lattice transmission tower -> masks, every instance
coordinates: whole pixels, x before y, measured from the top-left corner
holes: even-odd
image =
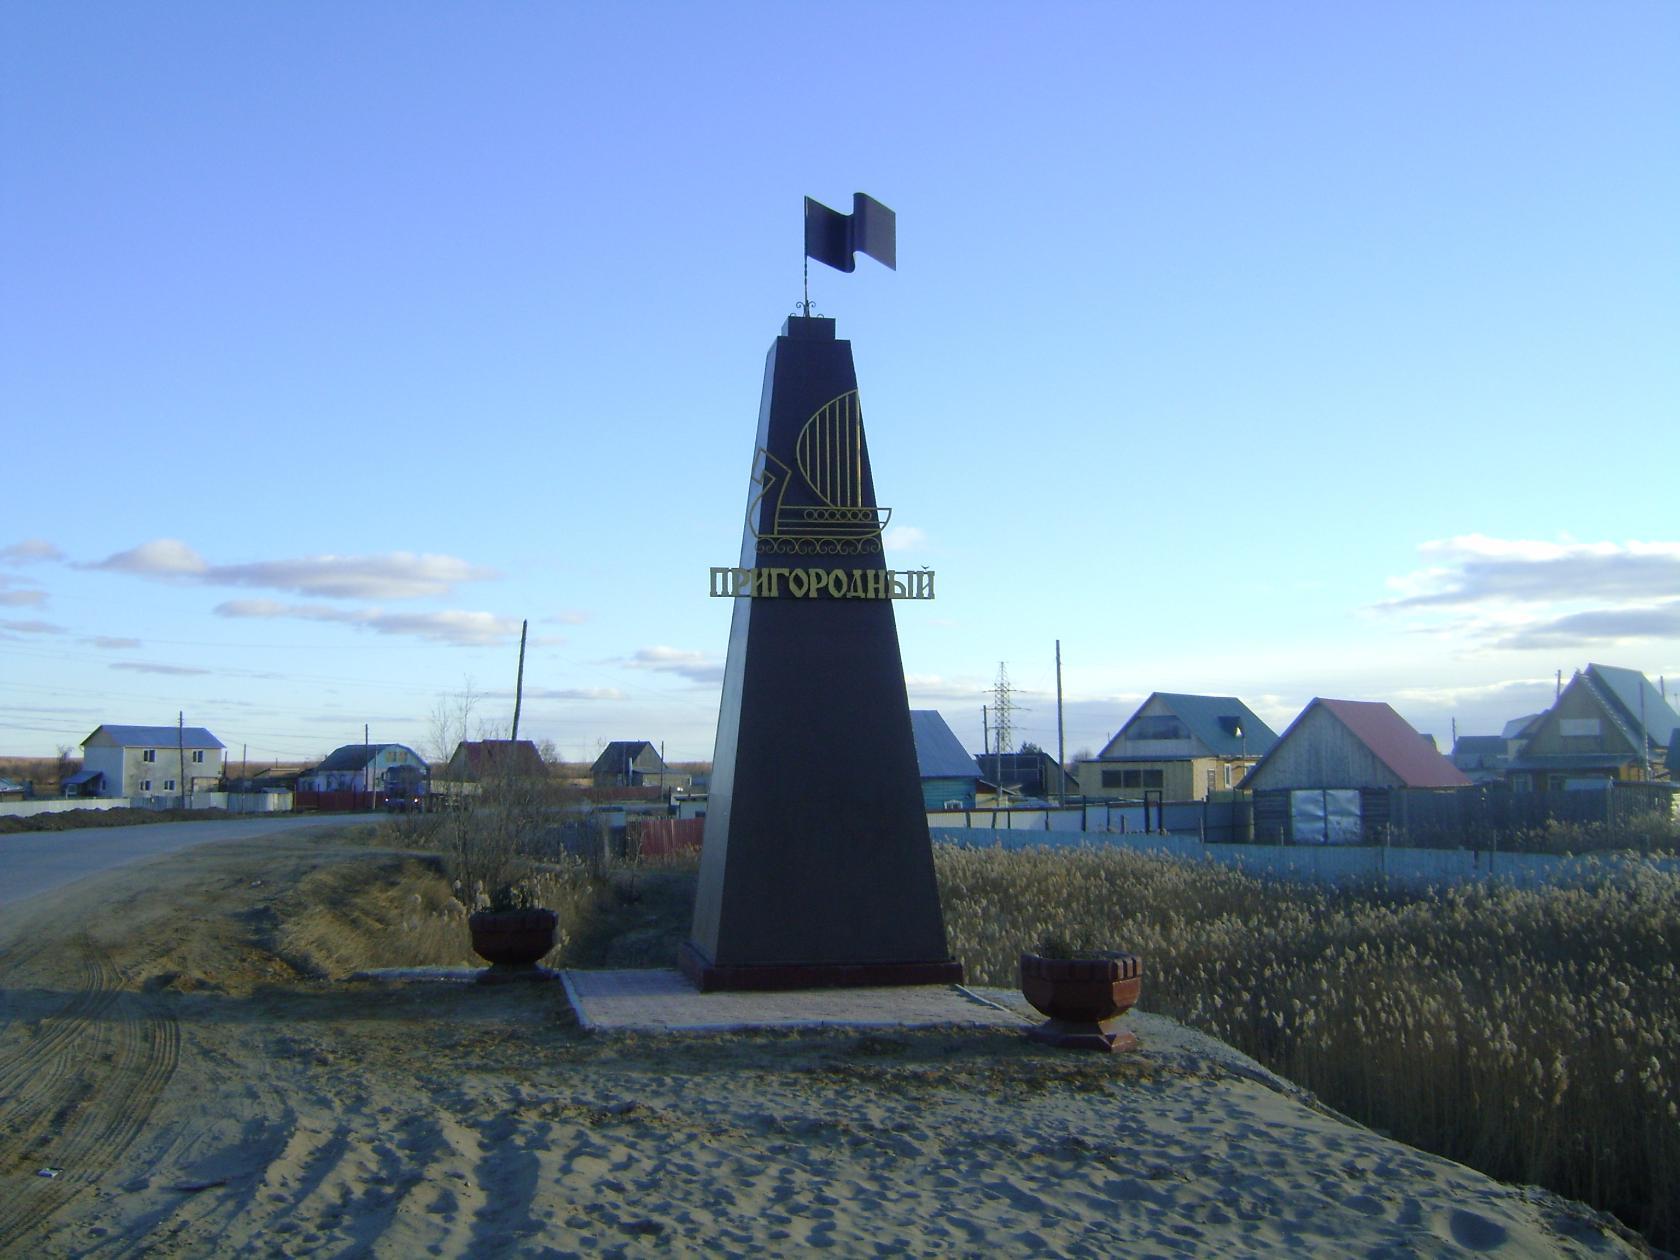
[[[1013,705],[1012,696],[1014,690],[1010,683],[1006,663],[1000,661],[996,680],[993,690],[993,729],[994,733],[993,752],[1000,754],[1013,751],[1012,717]]]

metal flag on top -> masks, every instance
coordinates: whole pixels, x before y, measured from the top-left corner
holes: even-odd
[[[814,259],[848,274],[855,269],[855,254],[861,252],[875,259],[890,269],[896,270],[896,217],[894,211],[865,194],[854,193],[853,212],[849,215],[840,213],[807,196],[804,200],[805,299],[801,305],[806,315],[810,314],[808,259]]]
[[[861,252],[896,271],[896,215],[891,209],[860,192],[854,194],[854,207],[851,215],[842,214],[809,197],[805,197],[805,255],[844,272],[853,272],[855,265],[854,253]]]

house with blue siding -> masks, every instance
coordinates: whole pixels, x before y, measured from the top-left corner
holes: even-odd
[[[975,806],[980,770],[975,758],[965,750],[960,741],[937,710],[910,710],[910,716],[925,808],[931,812],[946,809],[970,809]]]

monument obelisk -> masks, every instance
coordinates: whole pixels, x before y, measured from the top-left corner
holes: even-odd
[[[682,969],[700,989],[766,989],[959,982],[963,973],[947,949],[911,727],[892,602],[933,597],[932,572],[889,570],[881,541],[890,510],[877,505],[850,343],[836,338],[834,320],[812,316],[808,299],[786,322],[767,357],[739,565],[712,570],[712,594],[734,602],[692,934],[679,955]],[[893,212],[859,193],[850,217],[806,199],[806,255],[848,272],[856,250],[896,267]]]

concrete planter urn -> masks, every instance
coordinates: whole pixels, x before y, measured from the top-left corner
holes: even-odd
[[[1141,991],[1141,963],[1136,956],[1124,953],[1108,953],[1083,957],[1061,958],[1024,953],[1019,957],[1021,988],[1030,1005],[1050,1018],[1027,1032],[1030,1038],[1061,1048],[1118,1051],[1138,1048],[1136,1035],[1112,1027],[1137,1001]]]
[[[493,965],[482,979],[492,979],[521,974],[538,975],[536,965],[554,946],[557,936],[558,916],[552,909],[482,910],[470,915],[468,921],[472,947],[475,953]]]

